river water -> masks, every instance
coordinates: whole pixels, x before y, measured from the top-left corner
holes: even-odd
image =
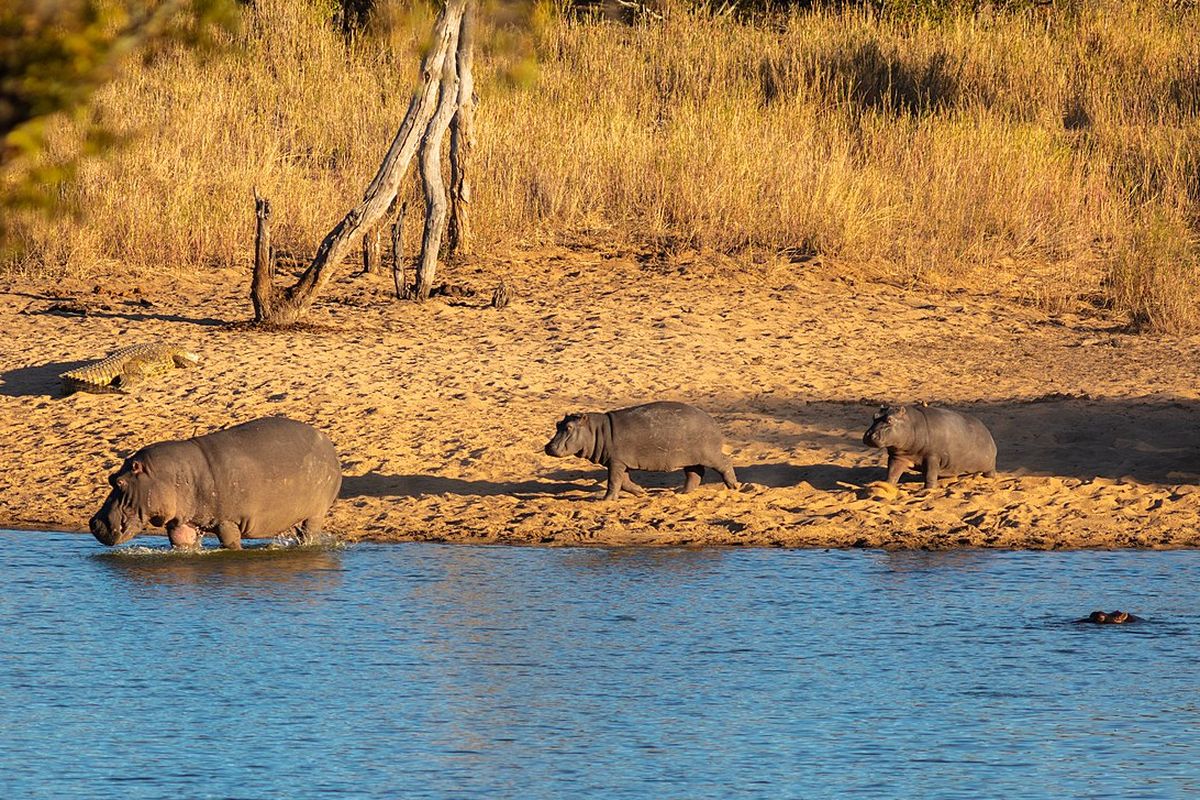
[[[1091,552],[547,549],[408,544],[187,555],[164,553],[164,539],[128,550],[107,551],[88,536],[0,531],[0,798],[248,798],[312,797],[419,798],[1195,797],[1200,790],[1200,612],[1200,552]],[[1069,624],[1095,608],[1134,610],[1149,621],[1120,627]]]

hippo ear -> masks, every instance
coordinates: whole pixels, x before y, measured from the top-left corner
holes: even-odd
[[[136,475],[144,473],[144,466],[142,462],[137,460],[135,460],[130,463],[130,469],[132,473]]]
[[[898,408],[889,409],[889,415],[898,418],[904,418],[907,414],[907,406],[902,406]]]

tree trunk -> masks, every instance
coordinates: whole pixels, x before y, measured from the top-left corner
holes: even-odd
[[[473,3],[464,12],[457,46],[458,106],[451,123],[450,162],[450,211],[447,236],[448,251],[451,256],[465,255],[471,251],[470,205],[471,199],[471,187],[467,169],[474,144],[474,121],[475,97],[473,75],[473,51],[476,10]]]
[[[397,195],[401,181],[418,147],[427,132],[437,104],[447,61],[453,64],[459,29],[467,0],[447,0],[435,26],[432,46],[422,62],[422,83],[412,99],[400,128],[362,200],[327,234],[310,264],[295,284],[278,295],[261,321],[276,325],[289,325],[304,316],[363,231],[373,228],[384,216]]]
[[[455,60],[447,59],[444,64],[439,103],[435,113],[429,122],[422,142],[419,162],[420,174],[423,182],[426,212],[421,251],[416,277],[415,296],[416,301],[423,301],[429,297],[436,269],[444,228],[447,209],[447,195],[441,168],[441,144],[450,121],[458,105],[458,82]]]
[[[407,208],[407,200],[401,204],[398,216],[391,228],[391,241],[392,267],[396,298],[400,300],[408,299],[409,295],[403,260],[403,252],[402,233],[404,220]]]
[[[381,247],[379,226],[363,236],[363,249],[362,254],[364,274],[377,274],[380,270],[380,253]]]
[[[269,318],[273,310],[275,289],[273,281],[273,268],[270,245],[269,219],[270,215],[270,205],[268,200],[259,196],[254,190],[256,223],[255,258],[251,292],[251,297],[254,309],[256,323],[260,323]]]

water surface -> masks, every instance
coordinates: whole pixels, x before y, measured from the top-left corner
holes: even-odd
[[[108,551],[84,535],[0,532],[0,796],[57,798],[498,797],[708,798],[749,797],[1187,797],[1200,791],[1200,695],[1198,689],[1200,553],[1190,551],[885,553],[880,551],[536,549],[410,544],[179,556],[150,550]],[[1097,608],[1133,610],[1151,622],[1122,628],[1073,625],[1069,621]]]

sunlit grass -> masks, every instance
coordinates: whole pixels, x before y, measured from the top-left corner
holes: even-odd
[[[759,25],[695,14],[675,14],[665,23],[633,27],[540,14],[525,46],[537,59],[525,63],[511,46],[492,45],[480,59],[474,218],[482,247],[587,228],[629,241],[669,241],[726,253],[795,251],[820,255],[832,268],[905,282],[1012,291],[1053,308],[1100,296],[1151,329],[1182,330],[1199,326],[1197,282],[1200,205],[1200,13],[1163,3],[1094,2],[1078,13],[886,18],[855,11],[798,14]],[[259,0],[233,49],[201,63],[180,55],[135,70],[99,97],[105,119],[133,139],[108,162],[88,164],[67,197],[84,213],[80,220],[24,220],[25,269],[93,272],[112,260],[165,271],[249,264],[253,237],[252,186],[273,200],[276,246],[308,252],[361,194],[406,108],[430,12],[389,11],[389,23],[348,50],[315,4]],[[64,130],[57,146],[69,151],[72,135]],[[492,30],[492,43],[516,35]]]

